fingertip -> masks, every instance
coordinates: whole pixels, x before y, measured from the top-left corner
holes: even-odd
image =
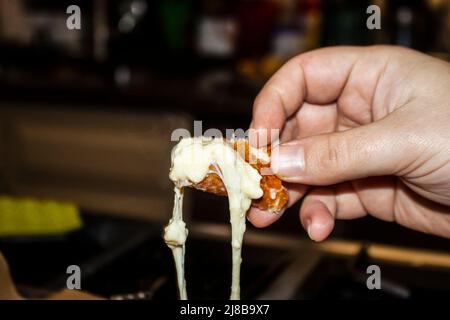
[[[255,125],[254,121],[252,121],[249,130],[248,134],[249,140],[250,145],[254,147],[259,148],[276,143],[280,140],[280,126],[275,126],[268,124],[265,126],[259,125]]]
[[[303,226],[312,240],[319,242],[325,240],[331,233],[334,227],[334,219],[330,211],[324,203],[320,201],[315,201],[311,203],[305,203],[302,207],[300,213],[300,218]]]
[[[282,216],[283,212],[277,213],[273,213],[266,210],[262,210],[254,207],[251,207],[247,214],[247,218],[252,224],[254,226],[257,228],[264,228],[272,224],[276,221]]]
[[[249,131],[249,142],[252,147],[259,148],[266,146],[270,141],[268,141],[268,136],[267,131],[268,133],[269,129],[267,129],[255,127],[253,120]]]
[[[309,235],[311,239],[317,242],[319,242],[325,240],[331,233],[334,227],[334,220],[331,220],[326,223],[320,223],[312,222],[311,227],[310,225]]]
[[[250,126],[251,132],[254,137],[254,147],[264,147],[272,143],[279,141],[280,137],[280,132],[284,125],[286,120],[285,116],[285,112],[282,106],[274,97],[270,90],[263,89],[256,98],[253,105],[253,117]]]

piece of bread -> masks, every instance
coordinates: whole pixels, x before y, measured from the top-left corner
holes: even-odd
[[[281,180],[276,176],[263,171],[264,167],[267,172],[270,167],[270,157],[271,151],[270,147],[262,149],[252,149],[258,151],[258,153],[253,153],[251,158],[250,155],[250,147],[248,141],[241,139],[242,140],[227,141],[237,153],[238,151],[247,163],[251,160],[250,164],[261,174],[262,178],[260,182],[260,186],[263,191],[263,196],[260,198],[252,201],[252,206],[264,210],[276,213],[280,212],[286,205],[288,201],[288,193]],[[227,192],[218,172],[220,169],[212,165],[209,167],[210,171],[204,179],[198,183],[191,185],[193,187],[203,191],[221,196],[227,196]]]

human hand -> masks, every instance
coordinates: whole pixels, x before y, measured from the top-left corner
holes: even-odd
[[[385,46],[368,47],[337,47],[321,49],[302,54],[290,60],[268,81],[255,100],[251,128],[263,131],[269,129],[281,129],[279,150],[272,155],[272,170],[288,184],[291,206],[307,193],[300,208],[300,221],[312,239],[318,241],[325,239],[332,231],[335,219],[353,219],[369,214],[382,220],[393,221],[410,228],[424,232],[450,238],[450,64],[409,49]],[[256,227],[266,227],[282,216],[252,208],[248,213],[248,218]]]

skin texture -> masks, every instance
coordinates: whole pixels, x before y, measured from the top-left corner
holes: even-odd
[[[300,212],[300,221],[312,240],[322,241],[332,232],[335,219],[354,219],[368,214],[386,221],[394,221],[403,226],[439,236],[450,238],[450,64],[412,50],[388,46],[366,47],[334,47],[321,49],[302,54],[292,59],[276,72],[263,88],[255,100],[251,128],[263,132],[268,129],[281,129],[281,142],[278,152],[273,154],[272,169],[282,180],[289,182],[289,207],[304,196]],[[282,217],[253,208],[248,213],[248,219],[257,227],[266,227]]]

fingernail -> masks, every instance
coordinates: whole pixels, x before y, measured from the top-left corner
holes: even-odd
[[[271,167],[273,172],[277,175],[281,177],[285,177],[292,178],[300,176],[303,173],[305,165],[304,154],[304,150],[302,146],[297,143],[287,143],[281,145],[273,150],[271,157]]]
[[[309,219],[305,221],[306,229],[307,232],[309,237],[311,238],[311,220]]]
[[[311,230],[311,226],[310,224],[307,228],[307,232],[309,237],[312,239]]]

